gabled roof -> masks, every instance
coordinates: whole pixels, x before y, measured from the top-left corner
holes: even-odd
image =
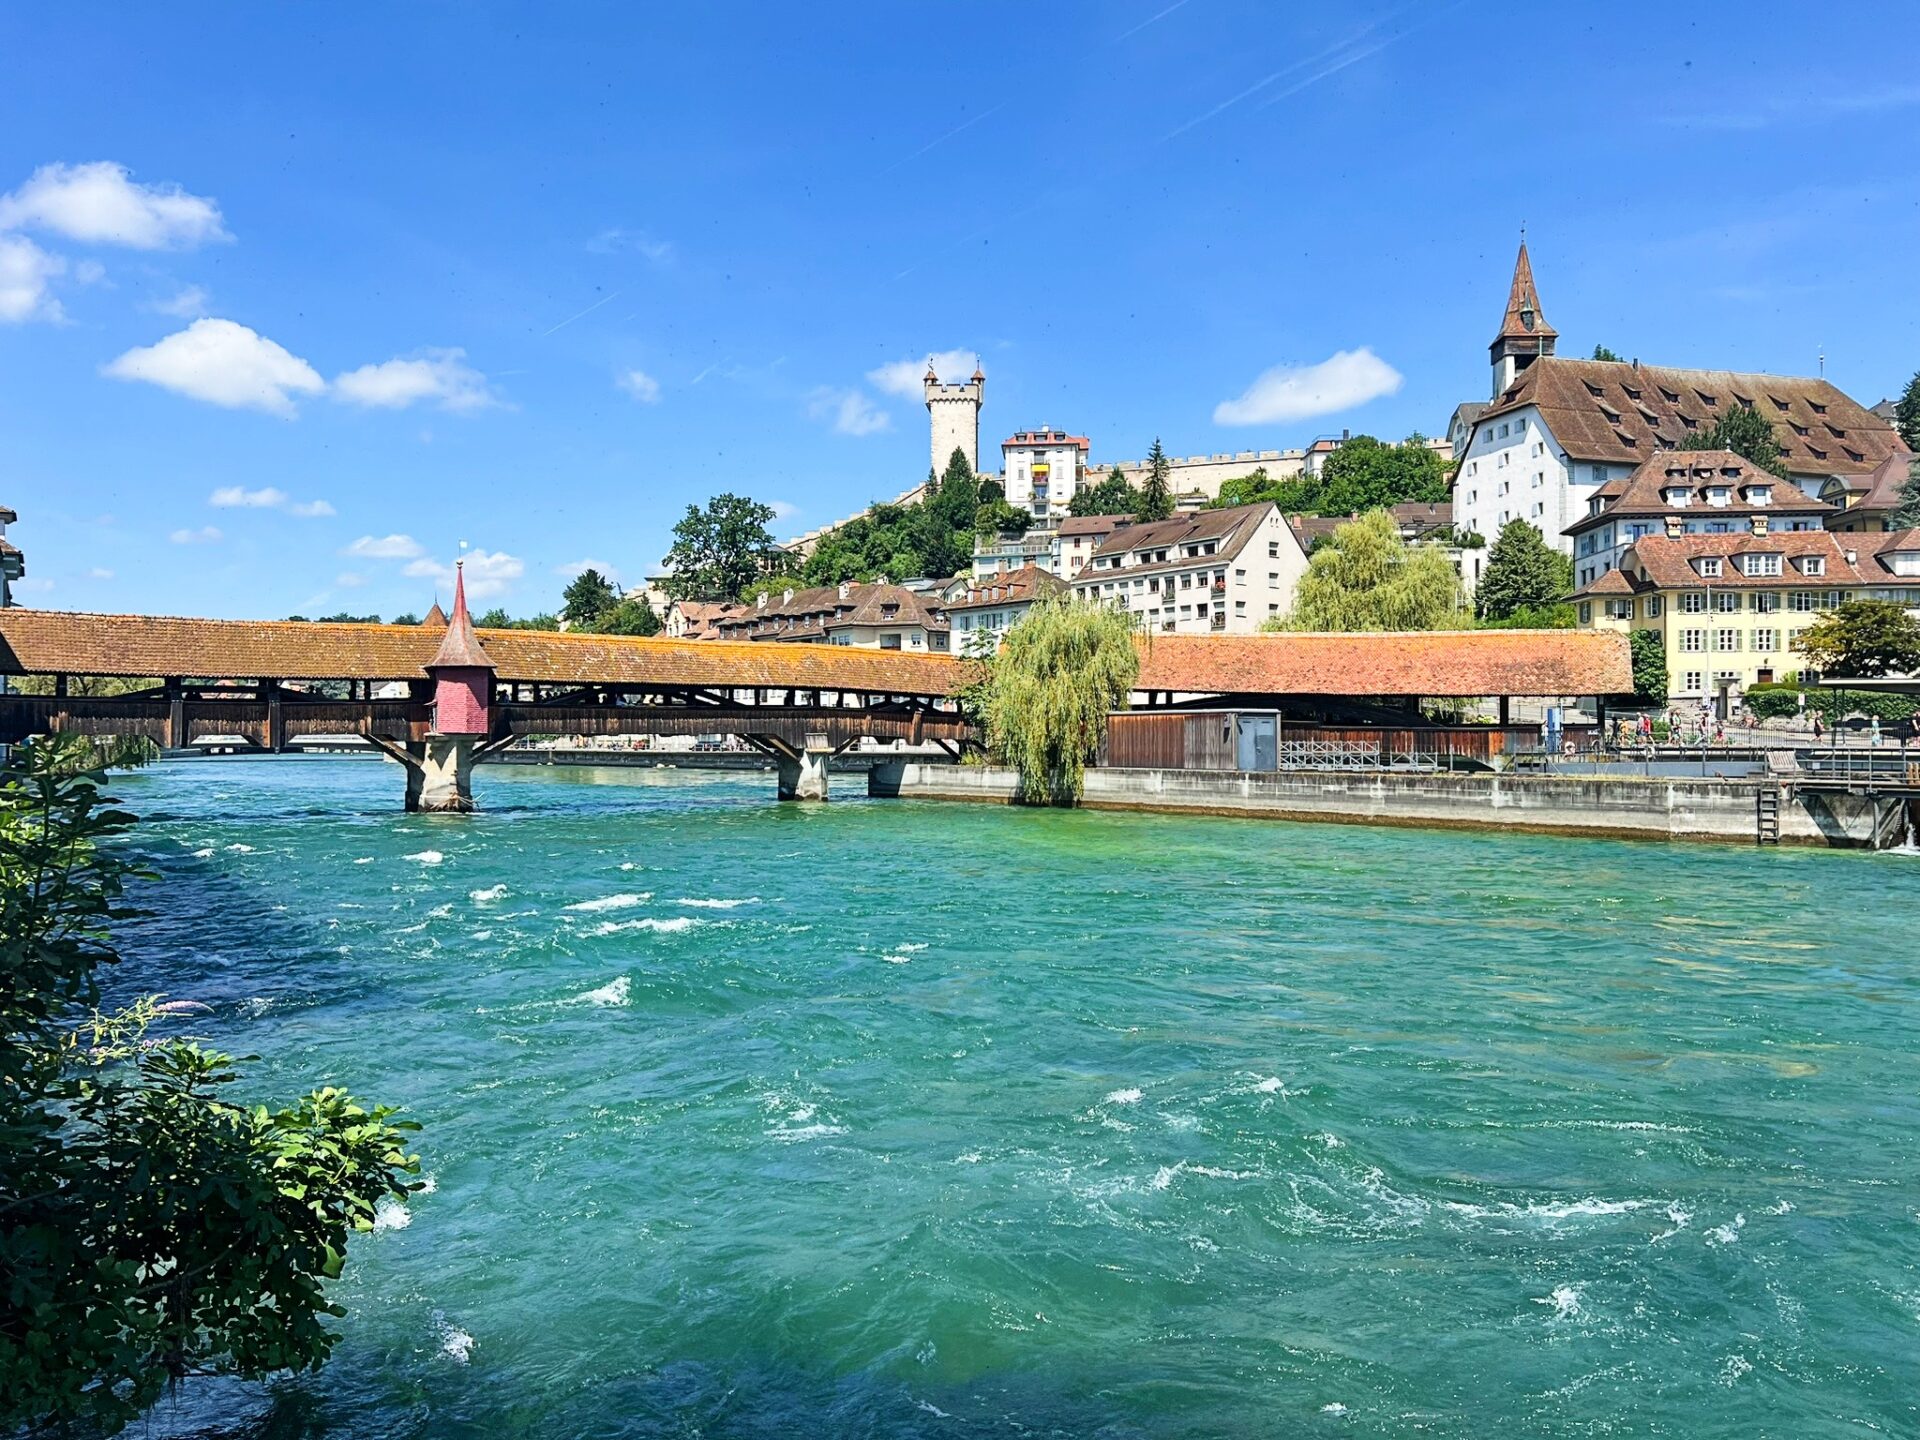
[[[1777,531],[1761,537],[1748,533],[1665,535],[1643,537],[1632,544],[1620,566],[1641,589],[1735,588],[1814,589],[1861,584],[1886,577],[1880,567],[1866,568],[1860,562],[1874,552],[1854,543],[1863,537],[1823,531]],[[1735,562],[1747,554],[1779,554],[1782,558],[1781,575],[1767,576],[1745,574]],[[1718,577],[1702,576],[1695,562],[1709,557],[1723,560],[1723,574]],[[1824,561],[1824,574],[1809,577],[1796,563],[1810,556]]]
[[[1574,592],[1573,599],[1584,599],[1600,597],[1633,595],[1648,587],[1638,583],[1634,577],[1619,569],[1609,569],[1594,581]]]
[[[1714,515],[1823,515],[1836,510],[1830,503],[1807,496],[1797,485],[1755,465],[1735,453],[1726,450],[1660,451],[1626,477],[1616,477],[1597,488],[1592,497],[1603,502],[1597,513],[1581,517],[1562,532],[1571,536],[1620,517],[1702,513]],[[1751,487],[1765,487],[1772,498],[1765,504],[1751,502],[1747,494]],[[1729,492],[1726,503],[1709,503],[1706,492],[1722,488]],[[1674,489],[1686,492],[1685,502],[1676,503],[1668,497]]]
[[[422,621],[423,625],[438,628],[448,626],[448,617],[436,599]]]
[[[1488,630],[1457,632],[1321,634],[1312,633],[1235,636],[1154,636],[1140,640],[1141,671],[1134,689],[1192,694],[1260,696],[1433,697],[1613,695],[1633,690],[1629,642],[1624,633],[1604,630]]]
[[[1044,596],[1061,594],[1069,589],[1067,582],[1037,566],[1029,565],[997,576],[974,582],[962,597],[948,602],[946,607],[949,611],[964,610],[1015,603],[1029,603]]]
[[[1086,535],[1105,535],[1122,526],[1134,523],[1131,515],[1096,515],[1079,517],[1071,516],[1061,519],[1056,532],[1063,537]]]
[[[1076,436],[1057,431],[1037,430],[1016,433],[1002,443],[1002,448],[1072,446],[1084,452],[1090,450],[1090,439],[1085,436]]]
[[[1115,529],[1094,552],[1095,559],[1124,555],[1134,550],[1168,548],[1212,540],[1222,547],[1214,558],[1224,558],[1236,551],[1275,507],[1269,501],[1257,504],[1180,513],[1167,520],[1128,525]]]
[[[1891,453],[1875,468],[1863,475],[1846,477],[1848,491],[1860,490],[1860,498],[1847,507],[1847,515],[1865,512],[1890,512],[1901,504],[1901,491],[1920,462],[1920,458],[1902,449]]]
[[[1790,473],[1797,475],[1849,474],[1872,470],[1901,445],[1896,431],[1824,379],[1663,367],[1547,356],[1532,362],[1477,420],[1476,431],[1504,415],[1529,405],[1537,407],[1560,448],[1575,462],[1642,463],[1658,450],[1677,448],[1684,439],[1744,404],[1769,419]]]

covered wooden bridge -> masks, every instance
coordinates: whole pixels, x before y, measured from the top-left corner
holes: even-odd
[[[45,677],[44,695],[0,695],[0,744],[52,732],[147,737],[163,748],[182,748],[206,737],[236,737],[271,753],[304,736],[359,736],[409,765],[408,808],[471,808],[470,767],[521,737],[533,735],[738,735],[777,759],[782,796],[825,798],[826,758],[867,737],[958,747],[971,732],[952,697],[961,664],[950,658],[838,646],[688,641],[474,628],[460,593],[447,627],[217,620],[0,609],[0,675]],[[129,694],[92,694],[100,677],[152,681]]]

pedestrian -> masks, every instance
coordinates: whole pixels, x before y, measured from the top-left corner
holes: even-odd
[[[1881,722],[1877,714],[1870,718],[1870,728],[1871,744],[1877,748],[1882,742]]]
[[[1817,710],[1812,715],[1812,732],[1815,746],[1821,742],[1823,734],[1823,725],[1821,713]]]

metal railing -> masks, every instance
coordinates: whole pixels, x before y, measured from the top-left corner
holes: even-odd
[[[1442,767],[1438,754],[1388,749],[1380,746],[1321,740],[1283,740],[1277,744],[1277,770],[1432,772]]]
[[[1802,784],[1877,788],[1920,789],[1920,750],[1903,745],[1896,747],[1875,748],[1851,746],[1795,750],[1794,757]]]

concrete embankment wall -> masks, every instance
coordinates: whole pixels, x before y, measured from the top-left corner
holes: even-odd
[[[1085,776],[1084,807],[1240,815],[1328,822],[1495,829],[1594,836],[1726,841],[1753,844],[1756,836],[1756,782],[1712,779],[1548,777],[1472,774],[1376,775],[1316,772],[1254,773],[1132,769],[1090,769]],[[1783,843],[1862,847],[1899,841],[1908,818],[1903,803],[1845,794],[1782,795],[1779,835]],[[1015,794],[1014,771],[984,766],[926,766],[897,762],[870,771],[870,794],[1011,804]]]

